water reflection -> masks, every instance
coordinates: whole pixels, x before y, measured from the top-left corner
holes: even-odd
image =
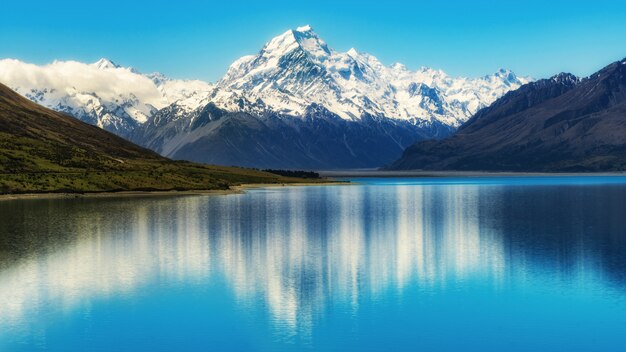
[[[410,286],[426,294],[447,289],[462,289],[466,282],[477,279],[494,291],[508,285],[524,283],[528,276],[545,275],[556,281],[600,282],[623,293],[626,249],[625,189],[622,185],[600,186],[563,186],[447,185],[404,185],[384,186],[374,185],[257,190],[240,196],[61,200],[28,200],[0,203],[0,295],[0,326],[28,331],[36,326],[36,316],[52,308],[65,312],[98,300],[141,295],[144,288],[153,285],[199,284],[224,278],[239,305],[245,309],[262,303],[276,334],[286,338],[297,335],[305,340],[330,308],[342,306],[358,318],[361,304],[391,297],[401,297]]]

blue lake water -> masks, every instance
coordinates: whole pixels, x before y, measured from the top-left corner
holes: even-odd
[[[356,185],[254,189],[243,194],[208,196],[22,200],[0,202],[0,351],[381,351],[626,351],[626,177],[595,177],[408,178],[358,179]]]

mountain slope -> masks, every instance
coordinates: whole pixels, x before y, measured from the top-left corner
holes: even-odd
[[[51,192],[88,192],[130,190],[223,189],[235,184],[244,182],[261,183],[289,182],[293,180],[266,173],[236,168],[213,167],[183,162],[172,161],[94,126],[89,125],[63,114],[47,109],[24,98],[0,83],[0,193]]]
[[[373,167],[398,157],[405,147],[417,139],[431,138],[439,133],[446,134],[451,131],[445,126],[436,126],[440,132],[417,127],[406,121],[386,119],[366,116],[358,123],[342,119],[320,106],[311,106],[303,118],[274,115],[256,116],[241,112],[227,112],[210,103],[187,118],[168,120],[168,111],[162,111],[131,136],[134,140],[162,154],[177,159],[222,165],[234,165],[259,168],[300,168],[311,169],[360,168]]]
[[[465,170],[549,171],[610,171],[626,169],[626,59],[611,64],[587,78],[580,80],[568,74],[561,74],[549,79],[531,83],[505,95],[491,106],[479,112],[452,137],[439,141],[420,142],[408,148],[400,159],[391,165],[390,169]]]

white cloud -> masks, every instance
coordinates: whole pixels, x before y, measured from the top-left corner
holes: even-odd
[[[42,66],[26,63],[13,59],[0,60],[0,82],[19,91],[22,95],[33,89],[55,89],[57,97],[64,95],[73,95],[77,93],[96,93],[103,101],[115,101],[115,99],[135,97],[144,104],[149,104],[157,108],[161,108],[167,106],[167,100],[152,80],[127,68],[112,68],[100,69],[93,65],[72,61],[58,61]]]

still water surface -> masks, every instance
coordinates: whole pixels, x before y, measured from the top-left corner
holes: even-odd
[[[358,185],[254,189],[243,194],[211,196],[28,200],[0,201],[0,351],[228,351],[316,350],[353,351],[626,351],[626,177],[512,177],[507,178],[359,179]]]

